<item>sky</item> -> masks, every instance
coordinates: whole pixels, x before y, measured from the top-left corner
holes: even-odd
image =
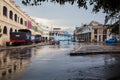
[[[101,10],[100,12],[95,14],[95,13],[92,12],[92,6],[89,6],[87,10],[86,10],[82,8],[78,8],[78,6],[76,5],[72,5],[68,4],[68,3],[64,5],[60,5],[56,3],[56,4],[48,2],[42,3],[42,5],[38,6],[26,6],[22,4],[22,0],[14,0],[17,5],[30,16],[33,18],[39,23],[46,26],[51,27],[60,27],[64,29],[70,33],[72,33],[76,26],[77,27],[78,27],[82,25],[83,24],[89,24],[92,20],[93,22],[93,20],[98,22],[102,24],[104,24],[105,13],[104,15],[102,12]]]

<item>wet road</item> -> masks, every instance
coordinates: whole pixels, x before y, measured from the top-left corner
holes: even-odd
[[[79,47],[79,44],[75,43],[62,42],[60,46],[56,45],[55,46],[51,45],[47,46],[42,46],[36,47],[29,49],[29,48],[13,50],[11,51],[1,51],[0,54],[0,80],[119,80],[120,78],[120,55],[118,54],[106,54],[100,55],[102,54],[95,55],[77,56],[70,56],[69,53],[70,51]],[[84,45],[83,43],[82,45]]]

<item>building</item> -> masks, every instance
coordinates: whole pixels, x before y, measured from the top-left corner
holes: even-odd
[[[109,37],[110,31],[110,30],[105,27],[107,26],[104,26],[101,24],[95,21],[91,21],[93,22],[90,22],[90,24],[85,24],[80,27],[77,27],[74,32],[75,38],[73,38],[77,41],[81,41],[92,42],[103,42],[106,38],[107,40],[108,35]]]
[[[108,28],[107,30],[107,26],[105,26],[97,22],[93,21],[90,23],[91,28],[92,27],[91,40],[91,41],[102,42],[106,40],[104,39],[108,39],[107,38],[110,34],[110,32]]]
[[[60,28],[54,27],[56,28],[52,28],[49,33],[49,37],[50,39],[54,39],[62,41],[67,41],[72,39],[72,36],[66,31],[62,30],[62,28]]]
[[[86,41],[90,41],[91,37],[91,34],[92,30],[91,32],[92,28],[91,27],[85,24],[86,25],[82,25],[82,27],[75,28],[78,30],[75,31],[76,37],[75,39],[78,41],[82,40],[81,41],[83,40]]]
[[[5,46],[7,41],[8,43],[9,41],[9,37],[11,32],[18,31],[20,29],[29,29],[32,33],[33,35],[37,34],[42,35],[43,33],[43,32],[41,28],[38,23],[37,23],[32,19],[31,19],[29,15],[28,15],[20,9],[20,7],[15,4],[14,1],[10,0],[0,0],[0,46]]]
[[[120,41],[120,27],[119,29],[120,25],[120,20],[117,21],[111,25],[107,25],[110,30],[111,34],[110,32],[110,36],[106,37],[108,38],[106,39],[115,38],[119,41]]]
[[[48,26],[42,25],[40,25],[42,29],[43,33],[42,40],[47,41],[49,40],[49,30]]]

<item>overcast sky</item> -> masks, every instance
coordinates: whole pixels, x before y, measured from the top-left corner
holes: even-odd
[[[105,14],[102,13],[102,11],[96,14],[92,12],[92,8],[90,5],[89,9],[86,10],[82,8],[79,9],[77,6],[78,5],[69,5],[71,4],[60,5],[56,3],[57,4],[51,3],[47,3],[47,2],[42,4],[41,6],[24,6],[21,2],[23,1],[21,0],[14,0],[18,6],[20,6],[23,11],[24,11],[30,16],[37,19],[41,25],[42,24],[50,27],[63,27],[67,30],[72,31],[74,30],[76,26],[80,26],[81,24],[85,24],[85,23],[89,24],[92,20],[96,21],[102,24],[104,23],[104,20]]]

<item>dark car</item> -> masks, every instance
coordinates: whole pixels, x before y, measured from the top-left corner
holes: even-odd
[[[116,43],[117,41],[117,39],[116,38],[112,38],[104,41],[107,43]]]

